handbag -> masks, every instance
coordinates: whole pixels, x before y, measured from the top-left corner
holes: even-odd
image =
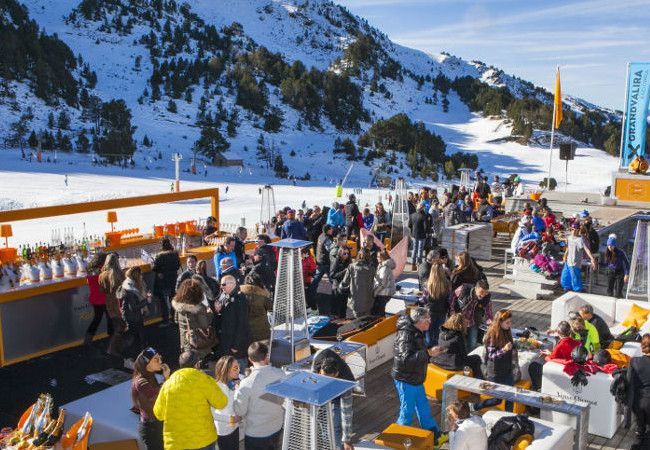
[[[218,341],[215,329],[213,327],[209,326],[205,328],[199,328],[191,329],[189,325],[189,320],[186,316],[185,319],[188,330],[186,336],[188,345],[194,349],[201,349],[212,348],[217,345]]]

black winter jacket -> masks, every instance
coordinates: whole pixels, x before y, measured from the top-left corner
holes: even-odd
[[[318,238],[317,242],[316,255],[316,263],[321,266],[330,267],[330,258],[329,253],[331,249],[332,245],[332,237],[324,233],[322,233]]]
[[[340,294],[340,284],[351,262],[349,258],[347,260],[343,260],[339,258],[336,258],[330,267],[329,278],[332,284],[332,288],[335,294]]]
[[[417,211],[409,216],[409,227],[411,231],[413,239],[425,239],[430,228],[430,220],[428,215],[423,211]]]
[[[228,355],[232,355],[238,358],[245,358],[247,355],[247,350],[250,343],[250,331],[248,302],[246,296],[241,293],[238,286],[229,296],[223,291],[217,302],[221,305],[220,316],[221,314],[221,324],[219,348],[221,354]],[[238,351],[233,354],[232,349]]]
[[[175,289],[177,278],[177,273],[181,266],[179,255],[175,250],[171,250],[167,251],[163,251],[157,254],[154,260],[152,270],[155,274],[154,290],[157,295],[159,295],[165,290],[169,291],[173,295]]]
[[[400,381],[413,385],[422,385],[426,377],[427,367],[429,360],[429,356],[427,351],[423,332],[417,329],[408,314],[402,314],[397,321],[397,335],[394,344],[394,353],[393,366],[391,374],[394,379]]]
[[[355,228],[359,228],[357,220],[357,216],[360,212],[358,207],[355,202],[349,201],[345,206],[345,225],[349,227]]]
[[[464,367],[467,354],[465,343],[465,339],[461,332],[445,328],[441,325],[439,337],[438,345],[447,351],[431,358],[431,362],[447,370],[460,370]]]

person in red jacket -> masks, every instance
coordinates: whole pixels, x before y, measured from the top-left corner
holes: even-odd
[[[552,351],[543,351],[546,357],[546,361],[555,360],[570,360],[573,349],[581,345],[581,342],[571,337],[573,333],[570,325],[566,320],[559,323],[556,333],[560,339]]]
[[[105,261],[108,254],[101,252],[96,254],[89,264],[88,269],[87,283],[89,290],[89,295],[88,299],[90,304],[93,308],[94,314],[93,319],[87,329],[84,341],[84,345],[88,345],[92,342],[102,318],[106,312],[106,298],[104,293],[98,284],[99,273]],[[107,330],[110,337],[113,333],[113,323],[107,315]]]
[[[310,252],[310,247],[305,247],[307,248],[303,248],[301,253],[302,259],[301,259],[303,274],[303,279],[305,286],[309,286],[313,280],[313,276],[316,270],[317,266],[315,261],[313,257]]]

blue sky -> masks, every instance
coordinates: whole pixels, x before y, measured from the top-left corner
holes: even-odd
[[[365,18],[397,43],[431,53],[448,52],[468,60],[477,59],[551,90],[554,85],[554,67],[560,64],[563,91],[599,105],[619,109],[623,109],[626,65],[630,61],[650,61],[650,0],[584,0],[580,1],[494,0],[334,0],[352,12]]]

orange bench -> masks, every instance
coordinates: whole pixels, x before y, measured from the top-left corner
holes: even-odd
[[[424,383],[425,392],[427,396],[432,399],[434,398],[440,402],[442,399],[442,394],[443,384],[449,379],[455,375],[463,375],[463,370],[453,371],[444,369],[430,362],[427,367],[427,374]],[[467,397],[471,394],[460,391],[458,394],[458,398],[462,399]]]

